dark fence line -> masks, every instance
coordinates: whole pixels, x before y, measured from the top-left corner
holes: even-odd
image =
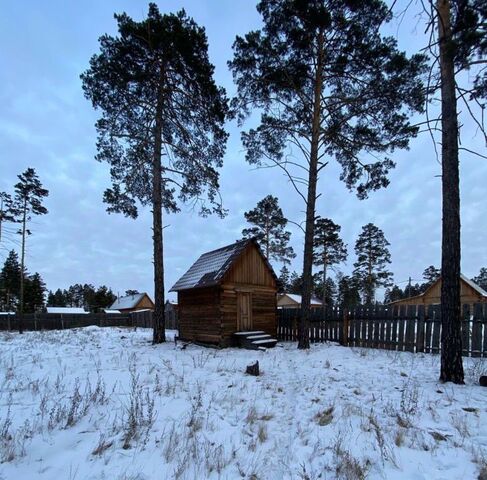
[[[84,314],[52,314],[42,313],[24,314],[23,319],[23,329],[27,331],[68,329],[69,328],[78,328],[90,326],[109,327],[131,327],[152,328],[153,324],[152,317],[152,311],[147,310],[123,314],[90,313]],[[0,315],[0,331],[19,331],[21,318],[17,313],[12,315]],[[167,315],[166,326],[167,329],[177,329],[177,319],[175,315]]]
[[[440,305],[423,306],[425,305],[392,306],[358,307],[352,310],[343,310],[336,308],[329,308],[324,313],[322,309],[312,309],[310,321],[310,342],[336,341],[347,346],[387,349],[402,351],[434,353],[440,353],[441,329]],[[464,304],[462,308],[462,348],[464,356],[487,357],[487,304]],[[299,309],[278,309],[278,340],[295,341],[298,336]]]
[[[85,327],[94,325],[100,327],[123,326],[129,327],[133,326],[132,319],[130,314],[107,314],[103,313],[73,314],[57,314],[35,313],[33,314],[24,314],[22,324],[23,329],[28,331],[47,330],[53,330]],[[17,314],[13,315],[0,315],[0,330],[19,330],[21,319],[20,315]]]
[[[134,326],[141,327],[149,328],[153,328],[153,312],[148,310],[141,310],[143,311],[135,312],[131,313],[133,318]],[[165,325],[166,329],[178,329],[178,322],[177,313],[172,310],[165,312]]]

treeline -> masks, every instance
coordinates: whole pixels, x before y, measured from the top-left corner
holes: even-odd
[[[0,273],[0,311],[15,312],[19,310],[19,306],[21,294],[21,275],[22,269],[18,255],[14,250],[10,250]],[[46,286],[41,276],[38,272],[30,274],[24,266],[24,312],[28,313],[32,313],[43,308],[45,304],[45,298]]]
[[[47,306],[66,307],[75,307],[84,308],[85,310],[94,312],[111,306],[117,297],[110,288],[104,285],[97,288],[90,284],[75,284],[65,289],[58,289],[55,291],[49,291],[47,298]]]
[[[24,313],[44,312],[46,306],[71,307],[81,307],[88,311],[96,312],[104,308],[108,308],[117,298],[111,289],[104,285],[97,287],[90,284],[75,284],[66,289],[60,289],[48,292],[44,281],[38,272],[30,274],[24,266]],[[0,311],[11,312],[20,312],[22,267],[17,253],[11,249],[0,272]],[[138,292],[130,290],[125,294],[133,294]]]

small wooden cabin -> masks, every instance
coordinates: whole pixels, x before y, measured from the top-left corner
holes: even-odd
[[[118,298],[110,307],[110,310],[117,310],[122,313],[129,313],[141,310],[154,310],[154,304],[152,300],[147,293],[143,292]]]
[[[276,308],[277,278],[270,264],[262,253],[255,239],[240,241],[216,250],[203,254],[176,283],[171,290],[178,293],[178,305],[179,337],[184,340],[214,344],[222,347],[234,345],[233,333],[244,331],[260,330],[272,336],[276,336]]]
[[[392,305],[436,305],[441,303],[441,277],[440,277],[420,295],[398,300],[390,303]],[[487,292],[475,283],[462,274],[460,276],[460,300],[461,304],[487,303]]]

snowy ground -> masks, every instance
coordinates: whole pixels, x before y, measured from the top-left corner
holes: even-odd
[[[221,351],[192,346],[182,350],[172,342],[159,346],[150,345],[151,331],[92,327],[77,330],[0,335],[0,478],[7,479],[199,479],[333,479],[475,479],[487,464],[487,389],[475,386],[474,381],[487,367],[485,362],[466,359],[467,386],[437,384],[438,356],[347,348],[329,344],[312,345],[310,352],[297,351],[295,344],[284,344],[266,352],[227,349]],[[262,372],[260,377],[245,376],[244,369],[253,360],[259,360]]]

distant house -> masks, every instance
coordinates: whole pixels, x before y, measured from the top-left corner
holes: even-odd
[[[301,295],[287,293],[283,293],[278,295],[277,306],[279,308],[286,308],[297,309],[301,308],[302,299]],[[318,299],[312,296],[311,303],[311,308],[313,309],[322,308],[322,302]]]
[[[117,310],[121,313],[128,313],[141,310],[154,310],[154,303],[146,292],[118,298],[110,307],[109,310]]]
[[[232,345],[234,334],[238,332],[262,331],[269,335],[276,335],[276,306],[277,278],[271,266],[261,251],[255,239],[247,239],[203,254],[176,283],[171,290],[178,293],[178,309],[179,335],[181,339],[214,344],[224,347]]]
[[[429,287],[422,294],[403,299],[398,300],[390,303],[390,305],[436,305],[440,304],[441,292],[441,276]],[[460,304],[487,303],[487,292],[475,283],[462,274],[460,276]]]
[[[87,314],[90,312],[85,311],[84,308],[74,307],[52,307],[48,306],[47,309],[47,313],[50,314],[70,314],[68,315],[77,314]]]

